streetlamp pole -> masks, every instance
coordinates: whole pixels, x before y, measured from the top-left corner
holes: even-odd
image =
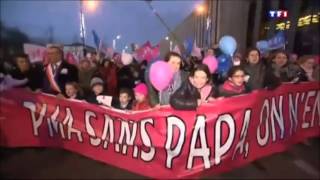
[[[83,0],[80,0],[80,35],[82,43],[83,51],[83,55],[86,56],[85,41],[85,23],[84,19],[83,6]]]
[[[116,41],[120,39],[121,37],[121,35],[117,35],[115,39],[114,38],[112,43],[113,45],[113,49],[116,50]]]

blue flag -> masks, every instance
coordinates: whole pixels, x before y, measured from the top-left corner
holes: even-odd
[[[99,49],[100,39],[95,31],[96,30],[92,30],[93,38],[96,48]]]
[[[189,37],[188,39],[184,41],[184,46],[186,51],[186,55],[190,55],[192,51],[193,47],[193,45],[194,41],[192,37]]]
[[[261,52],[263,54],[270,51],[271,50],[282,48],[285,48],[286,40],[285,33],[283,31],[279,31],[276,35],[271,38],[267,40],[262,40],[257,42],[256,45],[256,46]]]
[[[285,47],[285,42],[286,44],[285,40],[286,41],[284,32],[283,31],[279,31],[275,36],[268,40],[268,45],[270,50],[271,48],[271,50]]]

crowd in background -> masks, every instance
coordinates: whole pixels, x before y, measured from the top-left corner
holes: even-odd
[[[1,73],[7,75],[18,82],[18,87],[26,88],[32,91],[46,93],[55,95],[59,98],[75,99],[101,105],[106,105],[97,97],[102,96],[107,96],[112,97],[111,107],[124,110],[143,110],[164,105],[171,105],[173,108],[181,110],[194,110],[202,104],[212,102],[224,98],[249,93],[254,90],[263,89],[274,90],[283,83],[297,83],[305,81],[319,81],[319,63],[315,56],[309,55],[304,55],[300,57],[290,55],[283,50],[277,50],[267,54],[261,55],[258,49],[250,48],[243,54],[236,52],[232,59],[233,65],[226,74],[210,73],[208,66],[202,63],[203,58],[207,56],[215,56],[216,50],[209,48],[204,52],[202,57],[183,57],[179,54],[175,52],[168,52],[164,59],[169,64],[175,74],[167,88],[159,92],[151,84],[148,72],[151,63],[146,61],[139,62],[135,60],[129,65],[124,65],[116,58],[120,54],[115,54],[113,58],[104,58],[92,52],[90,57],[82,59],[77,65],[70,64],[63,60],[63,52],[59,46],[52,46],[47,49],[48,54],[49,64],[34,63],[32,64],[26,54],[17,54],[14,56],[12,66],[8,67],[1,64]],[[0,84],[4,77],[2,74]]]

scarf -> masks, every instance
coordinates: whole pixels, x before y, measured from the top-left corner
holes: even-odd
[[[206,101],[210,95],[212,90],[212,86],[207,84],[208,85],[206,85],[200,89],[200,93],[201,101]]]
[[[245,91],[245,87],[243,83],[241,86],[239,86],[235,85],[232,81],[228,80],[223,84],[223,89],[230,92],[237,93],[239,94],[244,92]]]

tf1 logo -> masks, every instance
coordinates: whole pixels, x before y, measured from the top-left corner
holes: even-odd
[[[288,16],[288,11],[284,10],[269,10],[268,13],[269,17],[274,18],[287,18]]]

